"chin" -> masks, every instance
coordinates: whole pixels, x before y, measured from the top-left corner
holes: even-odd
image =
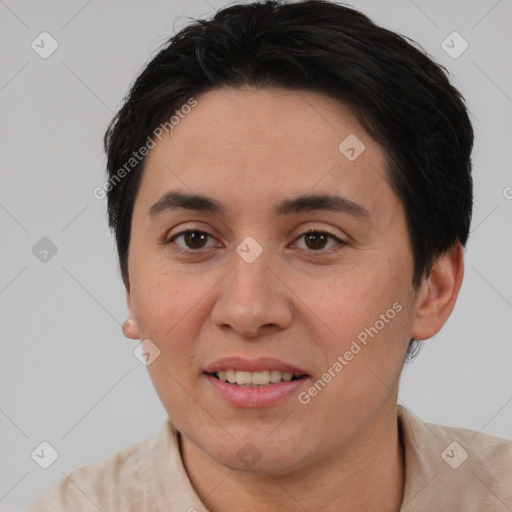
[[[292,457],[292,454],[288,455],[284,451],[278,456],[271,450],[261,450],[248,441],[240,450],[234,452],[218,454],[215,459],[218,464],[237,472],[245,472],[253,474],[264,473],[275,475],[282,473],[290,473],[295,469],[299,462]]]

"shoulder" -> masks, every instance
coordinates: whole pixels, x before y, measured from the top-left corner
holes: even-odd
[[[404,493],[403,511],[430,510],[433,504],[441,508],[447,507],[452,510],[477,511],[504,511],[512,509],[512,444],[509,440],[468,429],[445,426],[423,422],[407,409],[399,406],[398,419],[405,451],[406,479],[406,487]]]
[[[81,467],[67,474],[22,512],[80,512],[101,510],[103,512],[138,512],[142,510],[167,510],[171,511],[204,510],[200,500],[193,488],[182,462],[179,443],[179,433],[170,421],[166,419],[157,437],[131,445],[93,464]]]
[[[49,512],[73,510],[77,512],[93,510],[145,510],[151,504],[151,496],[147,488],[148,477],[147,472],[146,458],[156,443],[156,438],[135,443],[92,464],[80,467],[65,475],[50,488],[23,510],[23,512]]]

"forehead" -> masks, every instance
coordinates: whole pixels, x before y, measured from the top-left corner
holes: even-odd
[[[339,192],[349,199],[359,202],[363,200],[368,210],[374,210],[378,214],[382,204],[398,201],[387,180],[387,163],[380,147],[366,132],[348,106],[323,94],[306,91],[292,91],[281,89],[240,89],[225,88],[209,91],[197,97],[197,105],[174,126],[169,135],[165,135],[149,153],[146,159],[140,193],[144,202],[154,201],[168,189],[183,188],[195,193],[216,197],[232,209],[259,207],[268,202],[277,202],[285,196],[300,195],[310,192],[318,193]]]

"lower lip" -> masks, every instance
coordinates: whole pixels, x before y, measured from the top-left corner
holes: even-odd
[[[231,404],[241,407],[254,408],[270,406],[278,403],[284,399],[297,393],[300,387],[304,385],[308,377],[302,377],[292,381],[282,381],[282,382],[259,387],[250,387],[234,385],[230,384],[208,374],[204,374],[215,392]]]

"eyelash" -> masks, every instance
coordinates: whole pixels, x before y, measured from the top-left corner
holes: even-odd
[[[164,242],[164,245],[172,245],[172,250],[178,253],[192,255],[199,255],[203,252],[203,248],[197,249],[184,249],[174,244],[174,241],[181,236],[192,233],[201,233],[213,238],[214,237],[207,232],[199,230],[189,229],[180,232],[174,235],[168,240]],[[327,235],[327,237],[336,241],[341,247],[348,244],[330,232],[316,229],[309,229],[297,236],[296,240],[300,239],[300,238],[312,233],[315,234]],[[302,250],[306,250],[308,253],[331,254],[332,249],[339,250],[332,247],[326,250],[322,249],[315,250],[301,249]]]

